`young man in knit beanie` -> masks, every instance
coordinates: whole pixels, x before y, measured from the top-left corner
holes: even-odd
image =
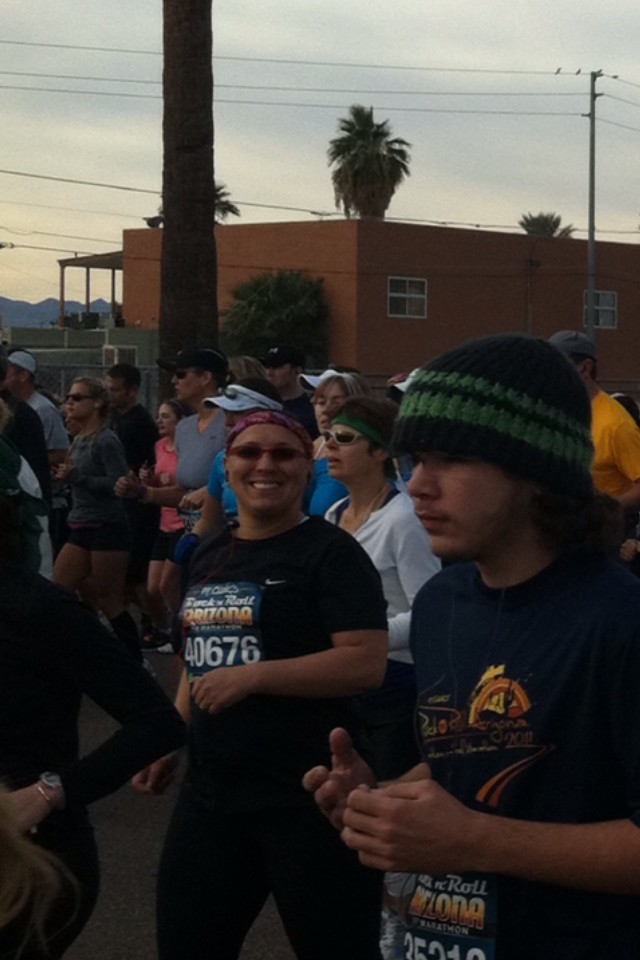
[[[496,336],[467,343],[438,357],[417,374],[403,403],[397,426],[397,450],[412,453],[416,465],[408,488],[437,555],[454,562],[426,584],[414,600],[411,639],[418,680],[416,731],[424,762],[394,783],[377,786],[343,730],[332,732],[333,769],[313,768],[304,783],[365,865],[387,872],[382,948],[384,958],[480,960],[634,960],[640,956],[640,583],[606,555],[617,536],[618,505],[594,493],[591,480],[590,403],[573,365],[547,342],[519,336]]]

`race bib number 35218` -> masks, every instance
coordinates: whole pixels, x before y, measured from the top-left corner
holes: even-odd
[[[180,613],[184,643],[184,655],[189,682],[216,668],[237,666],[255,663],[263,658],[262,636],[259,626],[259,617],[262,592],[258,585],[246,582],[198,584],[188,590]]]
[[[403,960],[488,960],[488,956],[483,948],[474,946],[468,948],[459,944],[448,945],[439,940],[428,936],[423,936],[409,931],[405,934],[404,941],[405,951]]]

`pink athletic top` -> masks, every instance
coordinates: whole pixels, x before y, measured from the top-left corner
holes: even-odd
[[[155,471],[155,485],[160,487],[167,486],[175,486],[176,482],[177,458],[177,451],[168,449],[169,439],[165,437],[156,442],[155,449],[156,462]],[[183,529],[183,523],[176,508],[164,506],[161,509],[160,530],[164,532],[176,532]]]

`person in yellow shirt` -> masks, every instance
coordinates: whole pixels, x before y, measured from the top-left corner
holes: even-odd
[[[564,330],[554,334],[548,341],[573,362],[581,376],[591,399],[592,423],[591,429],[595,452],[592,468],[593,481],[596,489],[617,499],[625,512],[628,522],[628,533],[635,531],[640,507],[640,430],[629,413],[617,401],[600,389],[597,382],[597,354],[594,342],[584,332]]]

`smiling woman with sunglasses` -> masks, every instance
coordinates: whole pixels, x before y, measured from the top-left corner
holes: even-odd
[[[362,694],[357,701],[373,758],[373,768],[377,779],[392,779],[419,763],[419,756],[414,725],[416,695],[415,676],[409,645],[411,606],[416,593],[426,580],[440,569],[440,563],[432,554],[428,535],[416,516],[411,498],[394,484],[395,467],[389,452],[397,408],[390,401],[363,397],[350,397],[324,433],[330,475],[345,485],[350,494],[327,510],[326,518],[353,535],[368,553],[379,572],[388,606],[389,658],[383,688]]]
[[[386,617],[379,579],[367,555],[354,540],[319,517],[305,518],[300,505],[312,471],[312,444],[303,427],[283,414],[265,411],[248,415],[231,430],[226,444],[226,467],[238,504],[237,524],[202,544],[191,559],[180,617],[185,669],[176,704],[190,726],[189,769],[168,833],[160,866],[158,910],[160,960],[234,960],[269,893],[273,894],[296,956],[308,960],[379,960],[380,875],[361,866],[301,787],[306,768],[329,761],[326,736],[335,726],[346,726],[360,743],[351,697],[380,683],[386,658]],[[147,769],[136,781],[141,790],[154,793],[167,777],[168,762]]]

